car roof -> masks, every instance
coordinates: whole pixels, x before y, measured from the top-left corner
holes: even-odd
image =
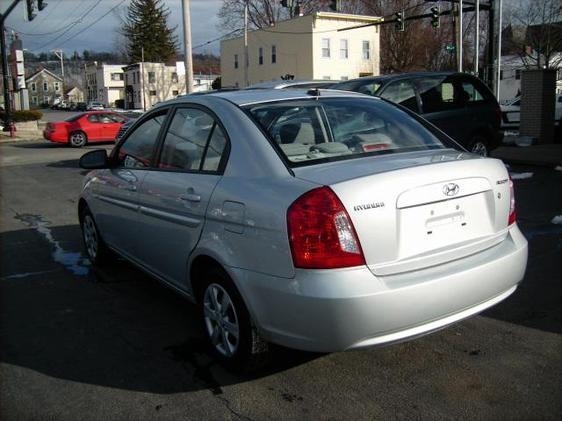
[[[407,79],[421,77],[432,77],[447,76],[456,75],[471,76],[470,74],[451,71],[446,71],[442,72],[421,72],[399,73],[383,75],[375,76],[367,76],[346,81],[342,81],[338,83],[345,84],[350,82],[369,81],[377,81],[386,82],[392,80],[403,79]]]
[[[297,99],[305,99],[316,98],[316,91],[319,97],[356,97],[373,98],[362,94],[350,91],[343,91],[327,89],[319,89],[313,88],[311,89],[293,89],[289,90],[279,89],[259,89],[251,90],[217,91],[206,95],[194,96],[187,95],[161,103],[156,107],[175,103],[196,102],[200,99],[205,98],[221,98],[229,101],[239,106],[243,106],[256,103],[261,103]]]

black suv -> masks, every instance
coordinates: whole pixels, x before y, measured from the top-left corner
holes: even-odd
[[[485,156],[501,143],[503,135],[500,131],[501,111],[499,104],[490,90],[477,78],[468,74],[451,72],[425,72],[397,74],[373,77],[365,77],[335,84],[330,89],[348,90],[381,97],[405,107],[421,115],[470,151]]]

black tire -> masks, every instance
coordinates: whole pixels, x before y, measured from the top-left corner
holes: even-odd
[[[81,131],[75,131],[77,132],[72,132],[69,136],[69,145],[72,147],[82,147],[86,145],[87,141],[87,137],[85,133]]]
[[[489,156],[490,148],[490,144],[488,140],[484,136],[480,135],[476,135],[471,138],[467,148],[469,152],[477,154],[485,157]]]
[[[100,266],[109,261],[112,254],[110,250],[104,242],[100,234],[92,214],[86,205],[81,211],[80,222],[84,247],[87,255],[93,265]]]
[[[216,360],[229,369],[238,372],[250,372],[262,367],[267,363],[269,355],[269,346],[259,335],[255,326],[252,321],[245,304],[235,285],[223,270],[215,268],[203,272],[202,286],[199,290],[198,305],[203,331],[210,351]],[[220,306],[216,311],[210,306],[212,293],[217,292],[215,304],[220,300]],[[222,294],[226,293],[231,307],[227,305],[223,315],[222,304],[226,302]],[[231,333],[231,324],[237,324],[238,337]],[[211,331],[218,333],[215,338]],[[210,317],[210,313],[214,313],[214,317]]]

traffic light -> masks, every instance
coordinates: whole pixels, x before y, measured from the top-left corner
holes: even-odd
[[[431,26],[434,28],[439,28],[440,26],[440,10],[439,6],[435,6],[430,9],[431,13]]]
[[[28,21],[32,21],[36,16],[35,12],[34,14],[35,8],[34,0],[26,0],[27,15]]]
[[[395,13],[395,27],[397,30],[402,32],[405,31],[405,21],[404,23],[405,13],[403,9],[402,11],[398,12]]]
[[[37,0],[37,6],[39,11],[42,11],[48,4],[42,0]]]
[[[336,0],[330,0],[329,4],[329,8],[332,10],[337,12],[338,10],[338,1]]]

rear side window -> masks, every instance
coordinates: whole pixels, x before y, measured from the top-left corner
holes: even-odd
[[[439,138],[406,112],[384,101],[359,97],[355,98],[320,98],[316,100],[281,101],[271,104],[253,105],[247,108],[277,146],[286,159],[290,166],[300,166],[335,160],[351,159],[367,155],[444,148]]]
[[[365,81],[359,80],[360,81],[354,80],[356,81],[352,81],[340,83],[337,84],[332,87],[333,89],[351,91],[357,92],[369,95],[374,95],[380,88],[382,84],[375,80],[369,80]]]
[[[475,102],[481,102],[485,100],[484,96],[472,82],[468,81],[462,81],[462,88],[465,95],[463,100],[470,103]]]
[[[144,168],[149,167],[151,162],[153,153],[157,142],[159,133],[165,120],[167,111],[163,111],[153,116],[136,127],[120,146],[117,155],[118,165],[128,168]]]
[[[226,145],[226,137],[223,131],[212,116],[206,112],[196,108],[177,108],[163,143],[158,167],[164,169],[191,171],[208,171],[213,172],[218,171],[223,152]]]
[[[414,88],[411,82],[407,81],[398,81],[392,83],[386,87],[380,96],[390,101],[401,105],[415,112],[419,112],[417,100]]]
[[[99,122],[99,118],[97,114],[92,114],[87,117],[87,120],[92,123],[97,123]]]
[[[422,104],[422,113],[428,113],[446,111],[462,107],[463,103],[460,98],[465,96],[465,94],[460,95],[459,89],[458,89],[450,78],[422,78],[417,81],[418,88]]]

